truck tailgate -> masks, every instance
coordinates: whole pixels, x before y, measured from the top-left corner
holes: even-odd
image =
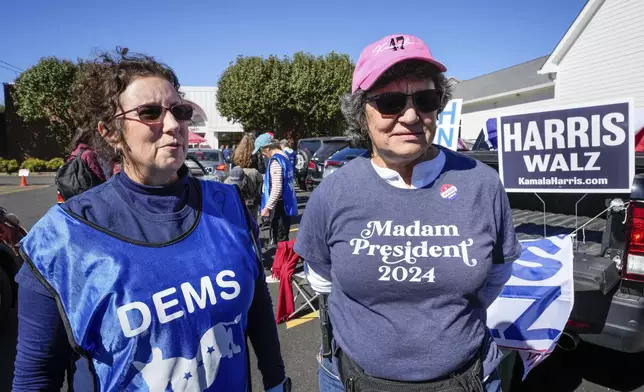
[[[620,275],[615,263],[611,257],[602,257],[602,242],[607,221],[602,218],[597,218],[577,233],[577,240],[574,245],[573,277],[574,275],[575,303],[570,318],[572,322],[569,329],[582,331],[586,333],[600,333],[604,327],[608,314],[613,296],[620,280]],[[543,238],[544,233],[544,213],[540,211],[513,209],[513,221],[517,235],[520,240]],[[589,217],[550,213],[546,213],[546,236],[568,234],[589,221]]]
[[[519,240],[536,239],[544,237],[544,215],[543,211],[537,211],[518,209],[512,209],[513,221],[517,235]],[[601,255],[602,241],[603,232],[606,224],[606,219],[597,218],[592,222],[582,231],[580,230],[577,237],[579,239],[575,245],[575,252],[588,255],[597,256]],[[581,226],[590,220],[590,218],[583,216],[576,217],[572,215],[558,214],[546,212],[545,218],[546,228],[546,236],[552,236],[562,234],[568,234],[574,231],[576,227]]]

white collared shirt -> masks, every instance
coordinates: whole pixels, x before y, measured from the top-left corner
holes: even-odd
[[[391,169],[378,166],[372,160],[371,162],[372,166],[378,175],[385,180],[391,185],[398,188],[407,189],[417,189],[426,186],[436,180],[436,179],[443,169],[446,161],[446,154],[441,150],[439,150],[439,155],[435,158],[431,160],[421,162],[415,165],[412,172],[411,185],[407,185],[399,173]]]

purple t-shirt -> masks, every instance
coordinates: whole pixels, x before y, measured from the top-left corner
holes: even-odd
[[[376,174],[368,158],[357,158],[324,180],[310,197],[299,228],[295,250],[318,274],[332,282],[329,309],[335,339],[344,352],[368,373],[376,377],[405,381],[432,380],[459,370],[482,349],[485,377],[499,364],[500,354],[486,327],[486,310],[477,297],[484,287],[493,264],[512,262],[521,255],[521,246],[514,231],[508,199],[497,173],[483,164],[458,153],[445,150],[446,162],[442,172],[434,182],[420,189],[402,189],[393,187]]]

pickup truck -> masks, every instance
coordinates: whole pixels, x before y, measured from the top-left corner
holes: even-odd
[[[559,341],[559,346],[565,350],[574,350],[581,341],[624,352],[631,353],[644,351],[644,153],[636,152],[636,174],[630,194],[578,194],[544,193],[539,194],[545,205],[536,195],[528,193],[508,193],[515,227],[519,240],[571,233],[578,227],[585,226],[576,232],[573,264],[575,297],[573,309],[565,330]],[[465,154],[498,170],[498,157],[496,151],[461,151]]]

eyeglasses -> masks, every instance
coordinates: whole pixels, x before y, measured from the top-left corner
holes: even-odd
[[[136,112],[141,121],[148,124],[159,123],[163,120],[166,111],[170,111],[177,121],[187,121],[191,119],[193,115],[193,107],[189,104],[184,103],[180,104],[177,104],[169,108],[160,105],[150,104],[141,105],[128,111],[115,115],[114,118],[119,117],[132,112]]]
[[[407,94],[400,92],[388,92],[376,95],[371,97],[367,97],[367,101],[375,101],[378,111],[384,115],[395,115],[401,113],[407,104],[407,100],[410,95],[415,106],[420,112],[429,113],[440,108],[442,100],[442,92],[434,89],[429,89],[416,92],[412,94]]]

